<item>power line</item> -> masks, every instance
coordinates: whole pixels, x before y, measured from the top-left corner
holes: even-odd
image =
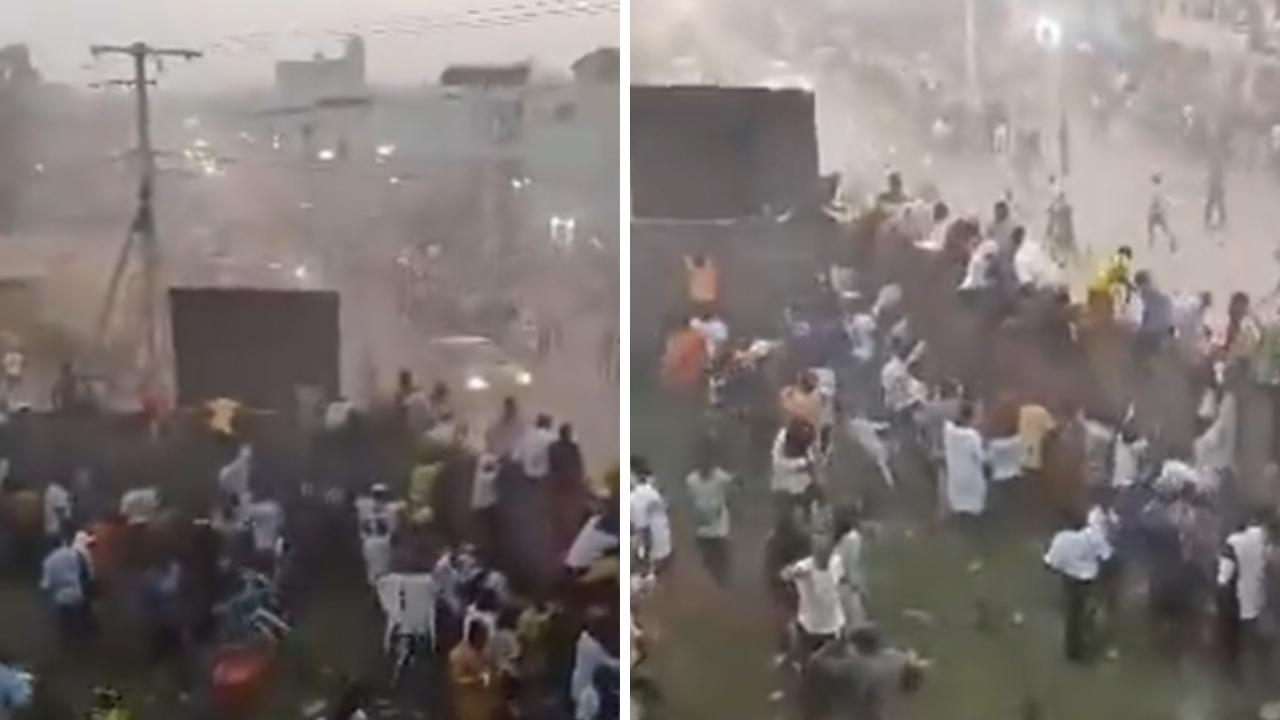
[[[517,2],[460,12],[434,15],[393,15],[343,27],[323,29],[310,33],[279,33],[262,31],[227,35],[204,45],[205,53],[212,56],[271,54],[277,42],[303,36],[344,37],[363,35],[375,38],[399,37],[410,38],[424,37],[444,32],[496,30],[540,24],[552,21],[615,15],[621,13],[621,0],[522,0]]]
[[[150,75],[151,63],[161,63],[166,57],[192,61],[202,56],[199,51],[183,48],[158,48],[139,41],[128,46],[94,45],[89,49],[94,58],[112,55],[125,56],[132,62],[132,78],[110,81],[110,85],[124,85],[132,88],[135,100],[135,115],[140,173],[137,210],[126,240],[121,249],[108,287],[98,331],[103,336],[112,315],[122,280],[136,245],[142,260],[144,345],[144,380],[147,393],[158,391],[161,387],[160,346],[163,294],[160,285],[160,260],[153,205],[154,186],[157,171],[151,124],[150,88],[154,83]]]

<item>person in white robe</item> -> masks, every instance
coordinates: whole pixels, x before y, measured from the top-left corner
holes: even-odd
[[[45,537],[51,540],[58,540],[64,537],[71,523],[73,508],[73,499],[69,490],[59,483],[54,482],[47,486],[43,498],[43,522]]]
[[[1194,465],[1204,479],[1207,488],[1218,488],[1234,468],[1237,444],[1238,402],[1233,393],[1226,393],[1216,409],[1216,416],[1202,434],[1193,442]]]
[[[271,499],[261,499],[250,503],[246,510],[250,535],[255,555],[275,567],[282,544],[281,535],[284,523],[284,511],[279,503]]]
[[[1137,484],[1142,466],[1142,462],[1149,446],[1148,441],[1137,433],[1135,429],[1130,426],[1122,428],[1116,437],[1112,447],[1111,478],[1110,486],[1118,490],[1131,487]]]
[[[814,459],[811,452],[797,452],[790,437],[792,432],[801,432],[795,423],[778,431],[771,453],[771,489],[779,507],[792,507],[810,493],[816,484],[816,473]]]
[[[234,458],[220,469],[218,477],[219,486],[225,506],[232,514],[232,521],[242,526],[247,523],[247,509],[251,500],[250,485],[252,470],[253,451],[249,445],[242,445]]]
[[[372,486],[369,494],[356,499],[355,503],[362,554],[366,571],[366,579],[371,586],[376,586],[377,580],[391,571],[392,539],[396,529],[399,508],[388,499],[388,489],[381,484]]]
[[[896,487],[896,477],[893,471],[891,461],[892,454],[889,445],[884,438],[884,434],[889,431],[889,423],[874,421],[859,414],[847,421],[847,432],[859,447],[875,465],[881,476],[882,481],[890,488]]]
[[[429,573],[389,573],[378,579],[376,585],[377,596],[385,618],[384,649],[389,651],[395,642],[405,639],[412,643],[420,643],[415,648],[422,649],[432,647],[435,641],[436,624],[437,587],[433,575]]]
[[[851,512],[841,512],[834,523],[837,537],[834,554],[843,570],[838,587],[845,618],[846,627],[853,629],[863,627],[869,623],[865,600],[866,596],[865,576],[863,568],[864,546],[864,536]]]
[[[666,502],[656,485],[655,478],[647,463],[642,458],[633,458],[629,503],[631,531],[642,557],[656,569],[662,568],[673,552],[671,526]]]
[[[945,508],[948,514],[962,516],[979,516],[985,513],[987,501],[986,457],[983,437],[973,425],[973,407],[965,405],[956,421],[946,422],[943,432],[944,460],[943,477]]]

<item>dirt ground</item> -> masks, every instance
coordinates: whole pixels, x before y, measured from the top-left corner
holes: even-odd
[[[983,720],[1026,717],[1149,720],[1226,718],[1231,706],[1213,672],[1200,664],[1173,665],[1149,641],[1136,608],[1118,620],[1114,657],[1088,669],[1067,666],[1061,659],[1057,586],[1039,562],[1048,533],[1031,523],[1005,522],[980,534],[958,532],[933,520],[932,483],[920,475],[904,478],[871,533],[868,564],[871,613],[891,641],[912,647],[936,663],[922,692],[903,704],[901,718]],[[677,530],[677,563],[657,602],[660,640],[654,663],[667,697],[666,717],[764,720],[791,717],[788,707],[769,698],[781,685],[771,660],[776,648],[762,574],[762,541],[767,530],[766,477],[759,472],[742,475],[733,518],[735,579],[729,591],[719,590],[702,574],[692,553],[686,500],[680,484],[689,469],[692,412],[679,401],[643,387],[633,389],[632,448],[652,459],[674,513]],[[857,462],[843,466],[832,488],[847,497],[859,491]]]

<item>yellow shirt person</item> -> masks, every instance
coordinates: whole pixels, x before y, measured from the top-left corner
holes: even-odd
[[[1043,451],[1046,438],[1056,427],[1056,420],[1042,405],[1028,404],[1020,407],[1018,414],[1018,435],[1022,449],[1022,467],[1024,471],[1037,472],[1043,469]]]
[[[219,398],[206,403],[207,417],[207,426],[211,432],[226,437],[233,437],[235,433],[235,425],[242,405],[237,401],[225,398]]]
[[[1112,318],[1118,305],[1123,301],[1132,281],[1132,249],[1125,246],[1119,249],[1093,279],[1088,286],[1087,306],[1093,311],[1105,313],[1107,317]]]

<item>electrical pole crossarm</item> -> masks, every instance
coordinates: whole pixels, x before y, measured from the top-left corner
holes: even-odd
[[[172,57],[190,61],[202,57],[202,53],[191,49],[154,47],[144,42],[135,42],[128,45],[92,45],[89,52],[96,58],[108,55],[121,55],[129,58],[133,72],[133,79],[122,83],[132,88],[135,99],[135,121],[138,138],[137,156],[139,163],[138,207],[127,240],[108,291],[103,316],[109,318],[123,272],[134,249],[138,251],[142,263],[143,305],[142,323],[144,334],[143,385],[145,396],[155,398],[154,393],[163,392],[162,342],[166,295],[161,285],[161,262],[154,207],[155,182],[157,174],[156,155],[152,142],[151,125],[150,88],[154,83],[149,72],[149,61]]]
[[[121,55],[149,57],[174,57],[187,60],[195,60],[203,57],[203,52],[184,48],[169,48],[155,47],[139,42],[128,45],[92,45],[89,50],[94,57],[100,57],[106,55]]]

